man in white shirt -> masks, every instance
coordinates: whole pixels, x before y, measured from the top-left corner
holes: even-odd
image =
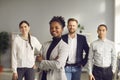
[[[112,80],[112,77],[116,70],[117,53],[116,55],[115,50],[114,43],[111,41],[107,39],[106,38],[107,30],[107,26],[103,24],[102,24],[100,25],[99,25],[97,30],[98,36],[99,39],[98,39],[91,43],[89,52],[88,61],[88,66],[89,80]]]
[[[87,64],[88,57],[89,47],[86,40],[86,37],[82,35],[76,33],[78,26],[78,22],[77,20],[73,18],[69,18],[68,21],[68,26],[67,26],[69,33],[62,36],[62,38],[70,47],[69,51],[70,51],[67,61],[65,68],[66,76],[67,76],[67,80],[80,80],[81,71],[83,66],[85,66],[86,62]],[[83,57],[83,53],[85,50],[85,57]]]

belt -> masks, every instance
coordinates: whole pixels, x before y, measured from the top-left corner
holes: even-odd
[[[111,68],[111,66],[105,67],[101,67],[94,65],[93,68],[100,69],[100,70],[109,69]]]
[[[67,62],[65,66],[79,66],[81,65],[77,63],[73,64],[69,64]]]

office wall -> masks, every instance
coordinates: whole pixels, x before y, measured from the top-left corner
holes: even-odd
[[[115,30],[114,28],[115,32],[114,30],[115,34],[114,38],[115,37],[116,48],[116,52],[119,52],[119,57],[120,55],[120,37],[118,37],[120,34],[120,0],[115,0]]]
[[[112,40],[114,40],[114,18],[114,0],[0,0],[0,31],[16,32],[20,32],[19,31],[18,25],[21,20],[26,20],[30,23],[31,29],[31,33],[38,38],[41,43],[42,43],[50,39],[51,39],[51,37],[49,33],[49,23],[50,19],[54,16],[64,16],[66,21],[67,21],[68,18],[73,17],[77,19],[78,19],[79,23],[85,27],[84,33],[91,33],[91,37],[92,41],[96,39],[97,39],[97,35],[96,30],[98,25],[102,23],[105,23],[108,27],[109,31],[108,32],[108,38]],[[68,32],[67,31],[67,28],[65,28],[64,33]],[[8,67],[9,63],[4,66]]]

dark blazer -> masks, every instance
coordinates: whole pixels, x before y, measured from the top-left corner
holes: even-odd
[[[83,66],[87,63],[88,59],[89,47],[86,40],[86,37],[82,35],[78,34],[77,35],[77,44],[76,57],[76,63],[82,65]],[[68,42],[68,34],[66,34],[62,36],[63,42],[64,40],[67,44]],[[83,58],[83,52],[84,50],[86,54],[85,53],[85,58]]]

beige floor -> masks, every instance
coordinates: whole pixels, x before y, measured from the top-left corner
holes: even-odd
[[[10,72],[4,72],[0,73],[0,80],[12,80],[12,73]],[[87,73],[83,72],[81,76],[81,80],[88,80],[88,76]],[[36,80],[37,80],[37,79],[36,78]]]
[[[0,73],[0,80],[12,80],[12,73],[10,71],[7,71],[7,72],[2,72],[2,73]],[[81,80],[88,80],[88,74],[86,72],[82,72],[82,75],[81,75]],[[114,79],[114,80],[120,80],[120,79]],[[36,78],[35,80],[37,80]],[[36,74],[37,75],[37,74]],[[36,77],[37,77],[37,76]]]

